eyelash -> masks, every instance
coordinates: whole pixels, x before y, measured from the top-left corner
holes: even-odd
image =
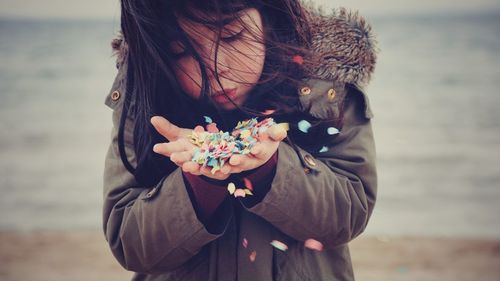
[[[221,37],[221,41],[222,40],[225,42],[230,43],[235,41],[241,38],[243,33],[244,33],[244,29],[241,30],[241,31],[235,34],[228,37]],[[172,54],[175,60],[176,59],[180,59],[188,55],[188,52],[184,51],[183,52],[176,54]]]

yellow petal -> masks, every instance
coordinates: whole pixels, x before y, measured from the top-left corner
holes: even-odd
[[[231,182],[232,183],[229,183],[227,188],[230,194],[232,195],[235,191],[236,189],[235,184]]]

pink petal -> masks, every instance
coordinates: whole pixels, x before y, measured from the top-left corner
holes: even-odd
[[[255,261],[256,257],[257,254],[255,250],[253,251],[252,252],[249,257],[250,261],[253,262]]]
[[[302,56],[298,55],[294,55],[292,58],[292,61],[300,65],[302,65],[304,62],[304,60]]]
[[[234,193],[234,197],[245,197],[246,195],[245,191],[242,189],[236,189],[236,191]]]
[[[248,241],[245,237],[243,240],[242,246],[243,245],[244,248],[247,248],[248,246]]]
[[[248,178],[244,177],[243,179],[245,187],[246,187],[250,190],[253,191],[253,186],[251,182]]]
[[[314,239],[308,239],[304,242],[304,246],[312,250],[321,251],[323,250],[323,244],[320,242]]]

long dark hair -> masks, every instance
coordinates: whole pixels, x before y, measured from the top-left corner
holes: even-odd
[[[155,185],[159,180],[178,167],[167,158],[152,151],[152,146],[156,143],[167,141],[150,125],[150,118],[155,115],[161,115],[180,127],[191,128],[204,123],[203,116],[210,116],[218,122],[219,128],[228,130],[234,125],[226,114],[206,100],[210,90],[207,84],[207,69],[202,58],[191,44],[186,33],[180,27],[177,20],[179,16],[205,24],[220,32],[228,20],[234,20],[239,11],[249,8],[256,8],[260,13],[263,21],[266,55],[263,72],[259,81],[250,94],[245,104],[238,108],[239,118],[247,117],[262,116],[261,112],[267,109],[273,109],[277,111],[272,115],[278,122],[305,119],[316,121],[301,108],[297,92],[298,83],[304,78],[305,73],[300,64],[293,61],[292,56],[307,56],[308,48],[310,42],[308,24],[299,0],[121,0],[121,29],[128,48],[127,57],[127,91],[120,129],[119,145],[125,165],[135,176],[138,182],[147,186]],[[173,39],[181,41],[200,66],[203,81],[201,98],[195,100],[182,91],[174,73],[175,57],[167,47]],[[135,122],[134,135],[134,147],[138,165],[133,168],[124,156],[123,132],[125,120],[131,115]],[[301,138],[294,130],[293,125],[289,134],[306,146],[309,138]],[[194,11],[215,15],[215,20],[209,20]]]

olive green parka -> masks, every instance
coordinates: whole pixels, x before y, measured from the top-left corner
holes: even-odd
[[[325,63],[311,70],[310,76],[297,91],[301,101],[316,118],[328,118],[340,114],[339,106],[344,101],[343,126],[326,152],[310,153],[300,147],[295,149],[285,141],[279,144],[276,171],[269,191],[260,203],[247,205],[244,199],[229,198],[223,202],[215,214],[218,218],[215,226],[208,228],[198,218],[189,196],[180,167],[167,175],[154,187],[140,186],[122,162],[118,148],[118,129],[126,88],[127,46],[123,38],[114,39],[113,46],[118,52],[117,68],[118,72],[105,102],[113,111],[111,141],[105,160],[104,181],[103,230],[112,253],[124,268],[135,272],[133,280],[151,280],[263,281],[280,280],[284,281],[305,280],[354,280],[348,243],[364,231],[375,204],[377,184],[375,145],[371,122],[373,115],[363,89],[369,81],[375,65],[376,49],[369,25],[357,14],[341,9],[328,16],[310,12],[314,50],[324,55]],[[133,117],[128,117],[124,132],[125,152],[130,163],[136,164],[133,146]],[[317,240],[325,247],[321,252],[303,246],[307,239]],[[275,239],[288,245],[288,250],[282,251],[270,245]],[[236,213],[234,205],[239,203],[240,211]]]

